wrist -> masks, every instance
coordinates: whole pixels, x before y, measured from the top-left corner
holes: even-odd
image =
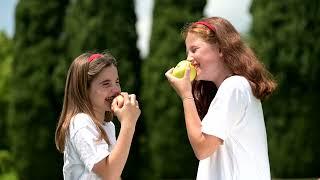
[[[182,96],[182,101],[190,100],[194,100],[194,97],[192,96],[184,96],[183,98]]]
[[[183,99],[189,97],[193,97],[193,94],[190,92],[187,92],[179,94],[182,100]]]
[[[136,123],[134,122],[129,122],[131,121],[127,122],[122,122],[121,125],[121,130],[122,128],[125,129],[129,129],[127,130],[131,129],[134,130],[136,125]]]

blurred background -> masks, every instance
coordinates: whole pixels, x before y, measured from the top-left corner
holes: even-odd
[[[242,35],[243,39],[250,45],[277,80],[279,87],[273,95],[263,103],[268,138],[269,154],[272,177],[282,179],[315,179],[320,176],[320,145],[319,120],[320,84],[318,80],[320,76],[320,0],[289,0],[285,1],[259,0],[142,0],[128,1],[112,0],[0,0],[0,163],[0,179],[8,180],[25,179],[62,179],[63,155],[56,150],[54,142],[54,135],[58,117],[62,108],[63,93],[67,69],[74,58],[85,51],[110,51],[118,60],[122,90],[137,94],[141,105],[142,114],[137,127],[129,158],[123,173],[123,179],[151,180],[164,179],[195,179],[198,163],[188,142],[181,103],[176,94],[165,79],[164,73],[179,61],[186,58],[184,43],[180,35],[180,30],[186,23],[195,21],[202,17],[213,16],[220,16],[229,20]]]

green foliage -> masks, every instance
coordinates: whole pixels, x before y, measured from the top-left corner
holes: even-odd
[[[54,144],[54,131],[57,121],[60,107],[62,98],[56,96],[54,84],[55,80],[54,72],[61,56],[61,48],[59,44],[59,39],[61,35],[65,7],[68,0],[50,0],[46,1],[30,0],[22,0],[18,2],[16,9],[16,25],[14,41],[14,52],[12,66],[12,77],[10,83],[10,99],[8,125],[9,146],[13,156],[17,170],[20,179],[57,179],[61,178],[61,161],[56,161],[59,157]]]
[[[320,20],[319,1],[314,0],[308,1],[291,0],[287,1],[259,1],[257,0],[252,3],[251,11],[253,15],[253,20],[251,34],[251,40],[253,45],[256,49],[258,54],[275,76],[279,84],[278,91],[268,100],[264,104],[265,117],[266,121],[269,145],[269,154],[272,173],[274,177],[319,177],[320,147],[319,142],[320,134],[318,133],[319,119],[317,113],[320,96],[317,91],[320,87],[318,80],[320,77],[320,65],[319,61],[320,53],[320,26],[319,28]]]
[[[66,31],[66,38],[68,54],[71,58],[71,60],[82,53],[88,51],[102,51],[106,50],[111,52],[116,58],[119,64],[119,69],[120,79],[123,90],[137,93],[139,87],[140,61],[139,52],[136,46],[137,35],[135,29],[136,17],[134,13],[134,4],[132,0],[124,4],[122,1],[100,0],[95,1],[85,0],[79,0],[71,4],[68,8],[65,27]]]
[[[3,180],[18,180],[18,178],[16,174],[14,173],[16,172],[7,172],[3,175],[0,175],[0,179]]]
[[[0,107],[2,107],[0,110],[0,115],[1,113],[0,120],[0,150],[3,149],[7,149],[8,147],[6,128],[7,124],[7,116],[9,100],[9,79],[11,75],[12,58],[13,50],[12,40],[7,37],[5,33],[1,32],[0,33]]]
[[[11,72],[13,49],[12,40],[7,37],[5,33],[0,32],[0,108],[1,106],[0,112],[1,116],[0,123],[0,179],[15,179],[15,174],[12,155],[8,152],[9,147],[8,143],[7,126],[7,116],[9,100],[10,99],[9,94],[9,80],[11,76],[12,70]]]
[[[145,61],[143,67],[143,84],[142,88],[143,114],[146,124],[147,138],[148,136],[147,146],[144,147],[150,156],[150,166],[148,170],[150,172],[149,179],[153,178],[157,179],[162,178],[178,178],[195,177],[197,166],[197,161],[194,156],[190,145],[187,138],[182,107],[181,102],[176,94],[169,84],[164,76],[165,72],[181,60],[186,58],[184,44],[183,40],[180,35],[180,31],[185,23],[195,21],[202,17],[202,11],[206,1],[190,0],[186,0],[182,1],[178,0],[155,1],[154,15],[150,49],[150,55]]]
[[[3,180],[14,180],[18,179],[17,175],[14,169],[14,160],[12,156],[9,152],[10,151],[4,150],[0,150],[0,179]]]
[[[114,55],[118,62],[118,69],[122,91],[126,91],[130,93],[135,93],[139,101],[140,85],[140,74],[141,60],[139,56],[139,52],[136,46],[137,36],[135,29],[136,18],[134,10],[134,1],[129,1],[125,3],[121,1],[103,0],[97,0],[93,1],[89,0],[79,0],[71,4],[68,8],[65,23],[65,41],[67,51],[68,63],[76,57],[84,52],[91,51],[97,51],[99,52],[107,50],[113,55]],[[138,176],[143,169],[135,164],[143,161],[143,157],[140,151],[141,147],[140,143],[142,138],[143,130],[143,121],[141,117],[137,125],[135,136],[131,149],[129,158],[127,162],[122,177],[130,179],[139,179]],[[115,121],[117,129],[121,126]],[[65,67],[64,63],[61,67]]]

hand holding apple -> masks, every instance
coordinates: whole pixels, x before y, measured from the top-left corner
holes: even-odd
[[[175,90],[177,93],[182,99],[186,97],[192,97],[192,85],[191,81],[195,79],[196,73],[196,71],[193,65],[187,60],[181,60],[183,61],[179,62],[175,68],[172,68],[165,73],[165,75],[167,78],[170,84]],[[188,72],[187,74],[187,68],[188,70],[189,68]]]
[[[172,73],[172,75],[178,78],[183,78],[185,74],[186,70],[186,69],[189,65],[190,69],[190,81],[193,81],[195,79],[196,75],[196,71],[194,67],[190,62],[191,61],[185,60],[183,60],[179,62],[173,70]]]
[[[140,115],[141,111],[139,107],[138,101],[136,99],[136,95],[134,94],[130,94],[130,95],[126,92],[121,92],[121,94],[114,98],[113,102],[112,103],[112,108],[113,113],[117,118],[121,124],[122,127],[126,126],[127,127],[134,127]]]
[[[116,101],[117,106],[120,108],[122,108],[124,104],[124,97],[121,95],[117,95],[119,96],[115,97],[113,101]]]

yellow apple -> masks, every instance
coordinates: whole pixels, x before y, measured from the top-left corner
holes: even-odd
[[[189,65],[190,69],[190,81],[193,81],[195,79],[196,75],[196,71],[194,67],[190,62],[191,61],[185,60],[183,60],[179,62],[173,70],[172,75],[178,78],[183,78],[186,71],[186,69]]]

